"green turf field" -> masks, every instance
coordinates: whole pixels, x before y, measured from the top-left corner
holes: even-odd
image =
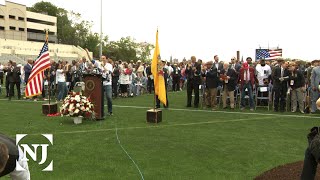
[[[241,112],[237,110],[233,111],[222,111],[198,110],[194,108],[185,109],[186,101],[186,92],[169,93],[170,109],[163,111],[163,122],[157,125],[146,123],[146,110],[153,105],[153,95],[144,95],[139,97],[114,100],[114,116],[108,117],[103,121],[85,121],[80,125],[74,125],[71,118],[65,117],[46,117],[41,114],[41,102],[25,101],[14,101],[0,100],[0,106],[1,122],[0,131],[13,137],[18,133],[30,134],[25,141],[32,143],[44,141],[39,134],[51,132],[54,136],[54,145],[49,147],[49,159],[54,159],[54,172],[41,172],[43,167],[32,161],[29,162],[31,173],[31,178],[35,180],[50,179],[57,179],[61,180],[68,179],[142,179],[138,169],[130,159],[119,144],[116,135],[116,126],[119,139],[123,147],[136,163],[145,179],[215,179],[219,180],[226,179],[250,179],[267,170],[279,165],[296,161],[303,160],[306,143],[306,135],[311,126],[320,126],[318,115],[304,115],[297,113],[274,113],[265,109],[260,109],[252,113],[248,110]]]

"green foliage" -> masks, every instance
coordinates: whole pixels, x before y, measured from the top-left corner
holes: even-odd
[[[81,14],[66,10],[62,8],[58,7],[51,3],[42,1],[36,3],[31,7],[28,8],[28,10],[34,12],[41,13],[45,12],[49,15],[57,17],[57,35],[58,43],[67,44],[88,48],[89,51],[93,52],[93,55],[97,57],[99,54],[100,39],[99,34],[91,32],[92,22],[86,21],[81,19]],[[103,54],[115,60],[121,60],[128,61],[132,60],[136,61],[139,59],[142,61],[146,61],[150,60],[150,51],[155,47],[151,44],[147,43],[136,43],[134,38],[128,37],[123,37],[117,41],[110,41],[107,35],[102,40]]]
[[[103,54],[104,54],[113,59],[118,60],[128,61],[132,60],[135,61],[140,60],[143,62],[145,62],[149,60],[151,51],[154,47],[152,44],[144,42],[145,43],[138,43],[134,41],[136,40],[130,37],[123,37],[118,41],[109,41],[111,42],[106,41],[106,44],[103,48]]]

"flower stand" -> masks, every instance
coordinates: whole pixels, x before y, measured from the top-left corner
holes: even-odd
[[[73,121],[74,119],[74,124],[81,124],[82,122],[83,117],[81,116],[77,117],[72,117],[74,118]]]

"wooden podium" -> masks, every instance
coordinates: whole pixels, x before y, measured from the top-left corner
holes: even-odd
[[[96,120],[100,120],[104,119],[104,92],[102,79],[102,75],[98,74],[83,74],[83,80],[85,84],[85,87],[84,94],[88,99],[89,97],[94,105],[95,118]]]

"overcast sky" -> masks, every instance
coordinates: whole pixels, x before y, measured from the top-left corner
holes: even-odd
[[[159,41],[161,54],[163,58],[169,59],[171,54],[174,58],[183,59],[185,56],[188,60],[192,54],[204,60],[212,60],[215,54],[219,55],[221,60],[225,60],[229,61],[232,56],[236,56],[236,51],[240,50],[241,54],[245,59],[248,55],[254,58],[256,48],[263,47],[279,47],[283,49],[283,56],[290,58],[297,58],[309,60],[320,58],[320,52],[319,48],[320,40],[319,10],[320,4],[320,0],[308,0],[304,1],[298,0],[270,0],[266,1],[258,0],[188,0],[181,1],[175,0],[103,0],[103,33],[108,35],[111,40],[117,40],[122,37],[129,36],[133,37],[138,41],[146,41],[154,44],[156,30],[159,26]],[[92,31],[100,33],[100,0],[81,1],[77,0],[47,0],[60,7],[77,12],[82,14],[83,19],[95,22]],[[41,0],[11,0],[12,1],[30,6]],[[5,0],[0,0],[2,4]]]

